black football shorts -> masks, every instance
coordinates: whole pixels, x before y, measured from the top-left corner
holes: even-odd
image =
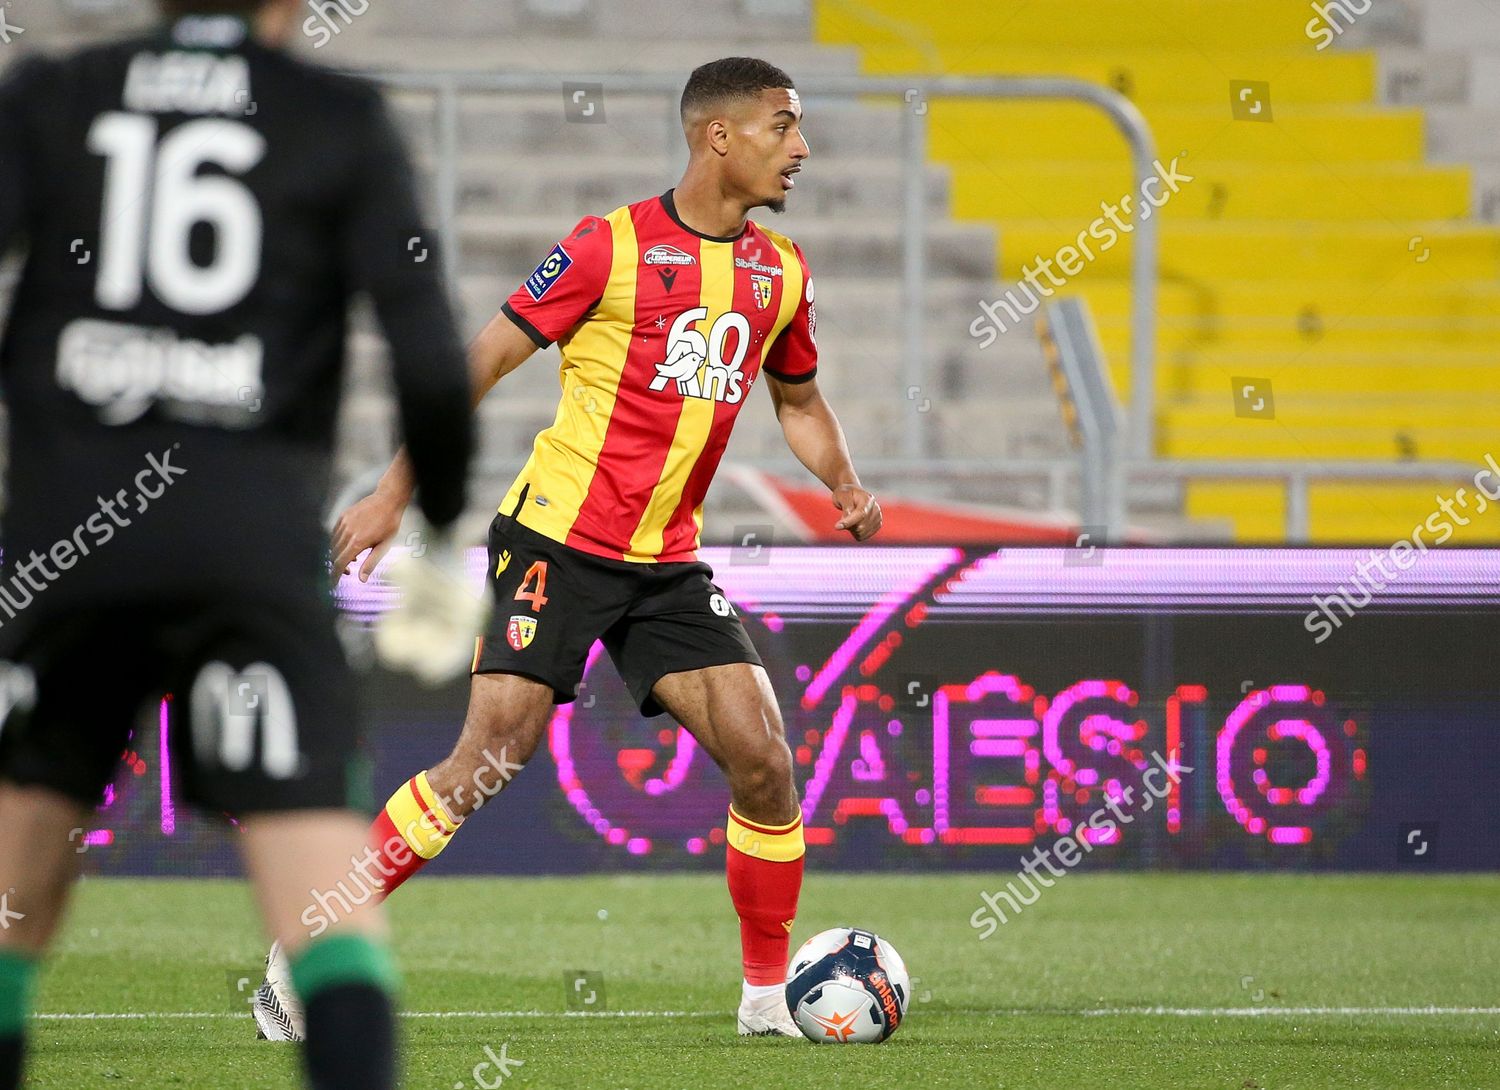
[[[17,784],[43,786],[93,806],[117,773],[123,751],[143,747],[129,735],[142,721],[143,708],[169,692],[169,735],[173,780],[185,801],[228,814],[353,807],[366,810],[371,796],[367,762],[357,754],[360,737],[356,690],[335,630],[331,602],[287,598],[57,609],[31,617],[3,669],[9,713],[0,718],[0,776]],[[154,758],[155,742],[143,753]]]
[[[600,638],[637,705],[646,717],[664,712],[651,695],[652,686],[665,674],[736,663],[761,664],[761,660],[732,604],[711,579],[712,569],[702,562],[636,563],[594,556],[550,539],[501,514],[492,523],[489,536],[489,580],[495,597],[492,620],[476,651],[474,673],[510,673],[532,678],[553,688],[555,703],[570,703],[578,693],[590,647]]]

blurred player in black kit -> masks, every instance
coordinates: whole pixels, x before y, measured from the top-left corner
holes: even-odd
[[[415,247],[419,220],[410,165],[374,87],[306,64],[283,51],[303,10],[297,0],[162,0],[166,23],[149,35],[60,58],[21,61],[0,84],[0,252],[24,245],[28,254],[0,352],[0,376],[10,424],[0,607],[0,1088],[18,1087],[37,963],[59,924],[78,858],[72,840],[112,779],[136,714],[153,694],[174,693],[171,738],[187,799],[238,818],[244,859],[270,932],[293,952],[295,984],[307,1007],[306,1073],[313,1087],[378,1089],[395,1083],[394,974],[376,905],[359,906],[316,936],[300,920],[313,892],[334,887],[364,844],[369,784],[360,782],[355,691],[335,633],[321,513],[329,478],[350,295],[368,291],[391,346],[403,425],[422,507],[440,544],[463,506],[472,438],[470,383],[430,239]]]

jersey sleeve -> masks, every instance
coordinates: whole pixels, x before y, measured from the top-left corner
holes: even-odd
[[[613,233],[608,223],[599,217],[589,216],[580,221],[571,234],[556,245],[502,306],[502,311],[542,349],[569,333],[601,299],[609,278],[613,255]]]
[[[372,88],[363,104],[359,137],[348,134],[358,151],[351,165],[351,188],[341,205],[345,218],[341,230],[345,271],[351,285],[369,293],[390,350],[403,434],[416,482],[416,499],[430,523],[443,527],[463,512],[474,428],[466,356],[450,306],[433,237],[421,228],[412,164],[379,95]]]
[[[817,373],[816,317],[814,281],[800,247],[794,244],[794,251],[803,271],[803,292],[793,318],[771,346],[762,370],[783,383],[801,383],[813,379]]]

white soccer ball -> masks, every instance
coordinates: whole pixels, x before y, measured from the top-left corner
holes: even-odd
[[[905,1017],[910,995],[910,982],[904,963],[893,947],[872,932],[850,927],[839,927],[816,934],[799,949],[789,965],[786,989],[787,1008],[805,1036],[818,1043],[880,1043],[893,1034]]]

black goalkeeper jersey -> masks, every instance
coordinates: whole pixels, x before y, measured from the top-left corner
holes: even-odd
[[[464,356],[447,303],[434,241],[421,227],[410,164],[375,88],[260,45],[238,19],[200,16],[65,58],[21,61],[0,84],[0,251],[25,246],[25,265],[0,348],[0,392],[9,408],[10,442],[1,580],[24,579],[38,600],[150,596],[168,588],[245,589],[314,585],[327,551],[321,526],[345,352],[347,303],[356,292],[368,292],[391,348],[402,421],[423,508],[433,522],[450,522],[461,510],[473,429]]]

